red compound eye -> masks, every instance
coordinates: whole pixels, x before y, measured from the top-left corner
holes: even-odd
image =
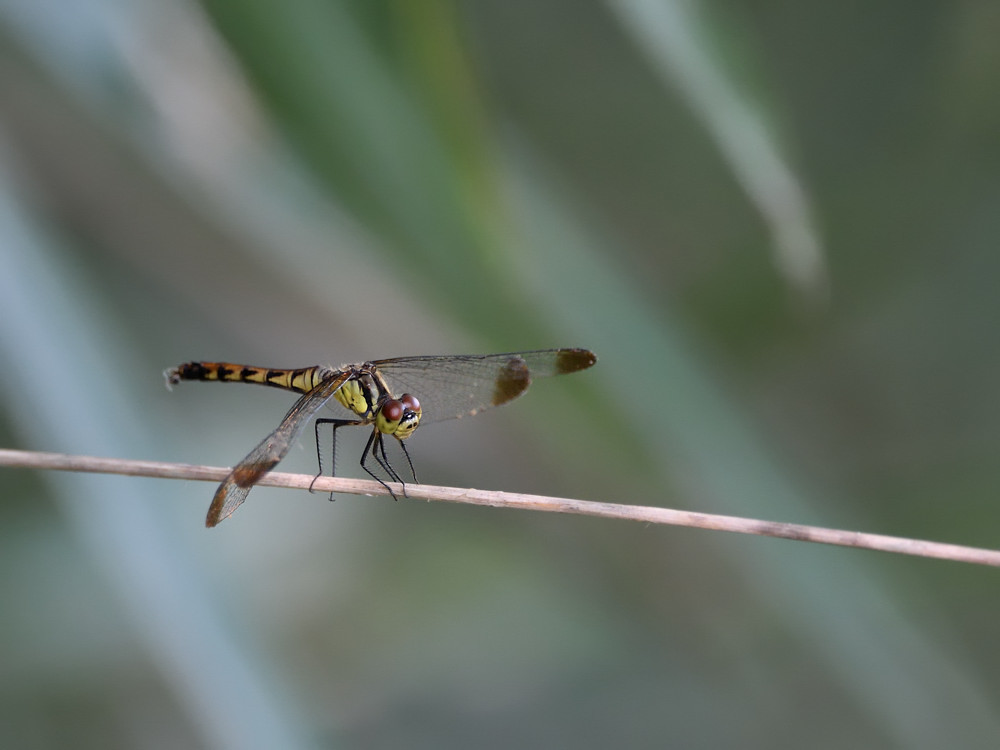
[[[403,416],[405,407],[400,400],[390,399],[384,402],[381,410],[381,414],[384,420],[391,423],[397,423]]]
[[[405,408],[418,414],[421,412],[421,407],[418,399],[411,394],[402,394],[401,401]]]

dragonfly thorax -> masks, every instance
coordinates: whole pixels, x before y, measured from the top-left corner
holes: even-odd
[[[334,395],[338,402],[364,419],[370,419],[374,414],[379,397],[379,390],[373,378],[368,373],[364,373],[347,381]]]
[[[421,414],[421,407],[418,400],[410,394],[403,394],[400,399],[387,398],[380,407],[376,418],[376,426],[379,432],[395,436],[398,440],[403,440],[409,437],[419,425]]]

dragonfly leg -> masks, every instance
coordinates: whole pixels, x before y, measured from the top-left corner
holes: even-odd
[[[402,440],[398,441],[407,460],[413,479],[414,483],[420,483],[416,476],[414,468],[410,456],[406,447],[406,443]]]
[[[385,447],[386,443],[384,436],[380,434],[375,447],[378,451],[373,450],[373,455],[375,455],[378,463],[383,468],[393,481],[403,484],[403,480],[401,478],[389,462]]]
[[[378,447],[381,459],[376,454],[376,459],[379,463],[386,471],[392,479],[401,485],[404,497],[406,497],[406,484],[390,464],[385,448],[386,440],[384,435],[380,435],[378,439]],[[399,442],[406,455],[408,463],[410,463],[412,474],[412,464],[406,451],[405,446],[400,440]]]
[[[332,424],[331,463],[331,471],[330,476],[335,476],[336,466],[336,432],[339,427],[346,426],[353,426],[363,423],[357,420],[321,418],[315,420],[314,427],[318,465],[319,471],[310,484],[309,491],[313,493],[313,486],[316,480],[323,475],[323,463],[320,439],[320,425],[325,424]],[[329,497],[331,503],[334,499],[334,494],[331,490]]]
[[[361,460],[361,465],[364,470],[377,481],[385,487],[394,500],[398,500],[398,498],[386,482],[369,468],[367,464],[369,456],[374,457],[375,461],[379,464],[392,480],[397,482],[402,483],[398,476],[388,463],[384,456],[384,446],[382,443],[382,433],[375,427],[365,447]],[[382,455],[379,454],[381,450]]]

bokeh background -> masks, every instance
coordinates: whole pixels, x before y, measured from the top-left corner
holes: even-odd
[[[521,401],[488,415],[420,430],[410,447],[423,481],[743,515],[994,547],[1000,545],[1000,346],[1000,5],[991,2],[745,3],[615,0],[361,1],[1,0],[0,14],[0,445],[105,456],[232,465],[280,420],[293,397],[263,388],[192,383],[165,390],[161,370],[192,358],[292,367],[405,355],[588,346],[600,355],[597,368],[537,385]],[[201,526],[214,484],[0,470],[0,747],[23,748],[996,747],[999,730],[998,573],[970,566],[758,538],[520,512],[257,489],[234,517],[212,532]],[[340,471],[357,475],[361,436],[342,442]],[[283,467],[311,472],[315,454],[307,439]]]

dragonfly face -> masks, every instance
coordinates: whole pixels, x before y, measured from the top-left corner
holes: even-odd
[[[410,394],[403,394],[399,400],[393,399],[386,399],[378,410],[376,421],[376,427],[380,433],[395,436],[398,440],[403,440],[409,437],[419,425],[421,414],[421,408],[418,400]]]
[[[332,424],[335,447],[336,429],[345,426],[372,425],[372,432],[361,458],[361,467],[395,495],[389,485],[367,465],[371,457],[392,481],[405,484],[389,463],[385,450],[384,436],[397,437],[416,480],[405,442],[421,424],[474,415],[480,411],[509,402],[525,392],[533,379],[584,370],[596,363],[596,356],[586,349],[553,349],[503,354],[412,357],[378,360],[335,368],[318,366],[298,369],[273,369],[218,362],[189,362],[164,372],[168,386],[187,380],[257,383],[303,394],[275,430],[245,457],[217,489],[205,523],[210,528],[229,516],[244,501],[250,489],[282,459],[308,423],[332,399],[352,413],[353,418],[315,420],[318,446],[320,425]]]

